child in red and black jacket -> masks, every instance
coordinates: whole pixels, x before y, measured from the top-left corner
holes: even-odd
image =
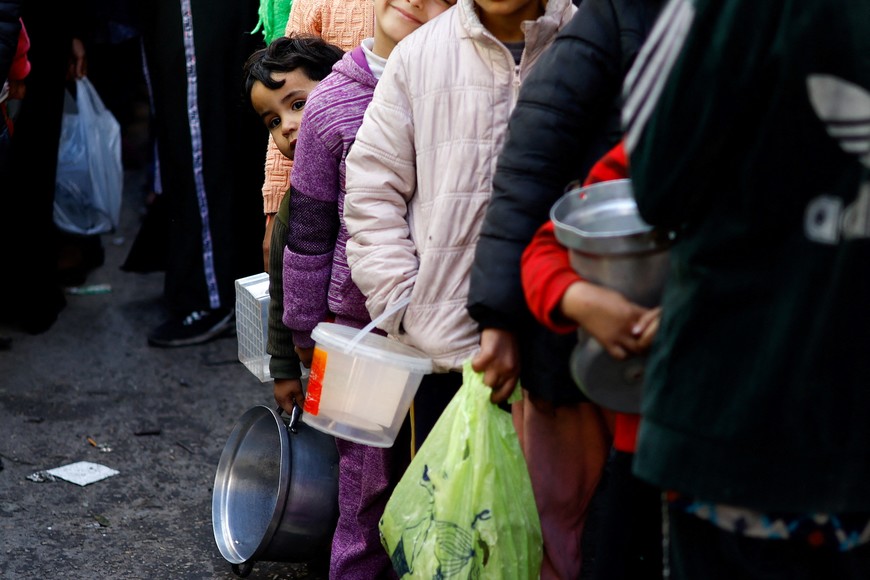
[[[583,280],[571,267],[568,249],[556,239],[552,220],[541,226],[522,256],[521,269],[523,288],[529,308],[537,320],[555,332],[564,333],[574,332],[580,326],[598,341],[614,358],[621,359],[648,349],[658,325],[659,309],[648,309],[632,303],[615,291]],[[597,541],[594,577],[612,579],[644,579],[661,578],[661,538],[660,495],[658,490],[632,476],[631,467],[640,415],[628,413],[615,413],[613,451],[603,518]],[[628,160],[621,142],[592,167],[583,185],[628,177]]]

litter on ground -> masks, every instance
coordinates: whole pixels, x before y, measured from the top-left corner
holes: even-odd
[[[119,471],[107,467],[99,464],[83,461],[40,472],[27,477],[33,481],[52,481],[56,478],[62,479],[76,484],[82,486],[119,474]],[[48,475],[47,479],[32,479],[38,475]]]

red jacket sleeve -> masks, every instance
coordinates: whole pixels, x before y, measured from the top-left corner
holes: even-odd
[[[591,169],[583,185],[590,185],[594,183],[619,179],[623,179],[628,177],[628,160],[626,152],[624,148],[624,144],[621,140],[617,145],[601,158]]]
[[[541,226],[524,252],[521,261],[521,274],[524,293],[530,310],[537,320],[555,332],[566,333],[576,329],[578,325],[558,315],[558,309],[562,296],[570,285],[581,279],[571,266],[567,249],[559,243],[555,236],[554,224],[551,220]]]
[[[15,81],[23,80],[29,73],[31,69],[31,64],[28,58],[28,53],[30,46],[30,41],[24,25],[23,21],[19,20],[21,24],[16,53],[8,75],[8,79]]]
[[[524,293],[531,312],[539,322],[555,332],[566,333],[576,329],[577,325],[559,315],[559,304],[565,292],[570,285],[583,279],[572,269],[568,251],[556,238],[553,221],[549,221],[539,229],[522,255],[521,266],[521,274]],[[628,162],[626,153],[621,141],[592,167],[583,185],[588,185],[599,182],[628,177]]]

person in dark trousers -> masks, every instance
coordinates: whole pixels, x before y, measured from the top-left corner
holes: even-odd
[[[200,344],[231,332],[234,328],[235,279],[262,271],[262,226],[257,192],[262,184],[267,131],[244,100],[242,70],[246,58],[263,44],[261,35],[251,33],[258,21],[258,1],[252,0],[207,2],[203,0],[161,1],[143,3],[140,19],[153,95],[155,131],[162,188],[168,222],[168,252],[165,275],[164,300],[170,318],[147,336],[151,346],[172,347]]]
[[[668,571],[671,579],[870,579],[870,356],[870,267],[870,4],[861,0],[677,1],[669,3],[627,81],[624,120],[634,192],[642,218],[654,226],[678,230],[663,298],[661,324],[648,361],[634,473],[666,493]]]

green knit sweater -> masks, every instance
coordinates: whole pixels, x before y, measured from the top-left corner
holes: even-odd
[[[285,195],[276,215],[270,243],[269,268],[269,286],[270,300],[268,314],[267,353],[271,355],[269,363],[270,376],[274,379],[298,379],[301,375],[300,360],[295,351],[291,331],[282,323],[283,311],[283,284],[282,280],[283,264],[283,251],[288,231],[289,203],[290,195]]]

